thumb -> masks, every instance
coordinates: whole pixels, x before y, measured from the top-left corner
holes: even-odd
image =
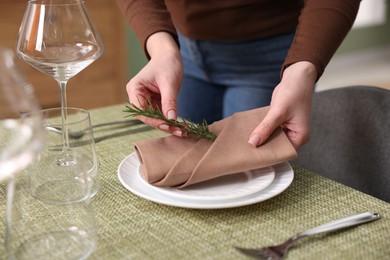
[[[262,121],[252,132],[249,138],[248,143],[254,146],[255,147],[259,146],[265,142],[277,127],[278,127],[282,124],[284,119],[282,115],[282,114],[275,112],[271,109],[267,114],[265,118]]]
[[[177,103],[176,99],[177,97],[177,93],[170,88],[163,92],[161,94],[161,101],[162,111],[165,116],[169,119],[172,120],[176,120],[177,118]]]

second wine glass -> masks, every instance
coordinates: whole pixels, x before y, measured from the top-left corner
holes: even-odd
[[[84,1],[78,0],[32,0],[27,3],[27,6],[21,26],[17,43],[17,53],[26,62],[42,72],[54,78],[58,83],[62,96],[61,101],[62,107],[67,106],[66,97],[66,82],[101,56],[103,49],[103,45],[99,35],[85,5]]]
[[[17,43],[17,54],[26,62],[35,68],[47,75],[54,78],[57,81],[60,91],[61,108],[67,107],[66,87],[68,80],[85,68],[101,56],[103,49],[102,41],[90,16],[84,0],[30,0],[28,2],[19,32]],[[63,154],[63,158],[58,162],[65,165],[72,163],[72,159],[68,157],[67,151],[69,147],[68,137],[66,127],[66,113],[62,117],[64,125],[63,137],[64,141]]]

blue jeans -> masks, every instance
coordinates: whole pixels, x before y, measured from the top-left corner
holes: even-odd
[[[244,41],[209,41],[188,39],[179,33],[179,38],[184,69],[184,77],[178,97],[178,108],[179,116],[198,123],[204,120],[210,123],[229,116],[236,112],[248,110],[269,105],[273,90],[280,81],[280,71],[295,33],[286,34],[275,37]]]

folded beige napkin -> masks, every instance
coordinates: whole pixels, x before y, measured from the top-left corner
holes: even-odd
[[[277,129],[272,135],[266,143],[256,148],[247,143],[250,134],[265,116],[268,110],[268,107],[237,113],[230,117],[214,123],[209,126],[211,130],[217,135],[217,139],[213,142],[209,140],[192,137],[183,138],[172,136],[149,140],[142,141],[135,144],[136,151],[141,164],[141,172],[145,180],[149,183],[156,186],[182,188],[197,183],[225,175],[232,174],[273,165],[282,162],[296,158],[296,151],[281,128]]]

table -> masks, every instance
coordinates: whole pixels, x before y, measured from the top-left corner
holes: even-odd
[[[117,167],[124,158],[134,151],[133,145],[136,141],[165,135],[165,134],[142,125],[129,127],[129,129],[96,129],[95,133],[97,154],[100,164],[100,171],[102,182],[101,190],[93,199],[98,232],[97,248],[89,259],[249,259],[236,251],[233,246],[253,247],[278,243],[298,232],[335,219],[367,211],[378,212],[381,216],[380,220],[350,229],[304,240],[291,250],[288,259],[385,259],[390,257],[390,204],[303,169],[293,166],[295,175],[293,183],[287,190],[272,199],[252,205],[229,209],[206,210],[186,209],[162,205],[142,199],[125,189],[120,183],[117,177]],[[121,119],[125,116],[123,104],[91,110],[92,124]],[[5,183],[0,185],[0,229],[4,231],[5,209]],[[3,245],[0,249],[0,258],[5,255]],[[4,244],[4,233],[0,238],[0,243]],[[116,136],[107,139],[103,137],[112,135]]]

